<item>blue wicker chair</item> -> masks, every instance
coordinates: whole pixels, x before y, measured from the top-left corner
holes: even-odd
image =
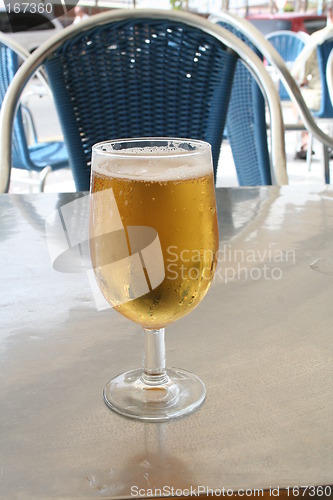
[[[332,107],[333,107],[333,49],[332,49],[327,60],[326,73],[326,81],[328,92]]]
[[[242,61],[238,61],[235,74],[227,118],[226,123],[226,133],[229,140],[240,185],[245,184],[259,185],[272,184],[270,161],[266,121],[266,108],[264,95],[256,80]],[[228,23],[212,16],[212,20],[238,37],[262,59],[262,55],[250,40],[236,28]],[[246,128],[247,133],[243,134]]]
[[[275,118],[274,123],[279,133],[280,145],[275,149],[274,182],[281,183],[287,182],[284,159],[284,142],[278,97],[262,64],[247,47],[229,33],[197,16],[183,13],[135,9],[109,12],[91,17],[83,23],[68,28],[38,49],[24,66],[21,74],[14,83],[1,116],[1,146],[4,152],[4,172],[10,163],[8,152],[9,139],[5,129],[10,125],[12,110],[27,80],[40,64],[44,63],[53,93],[68,150],[77,190],[89,190],[92,147],[94,143],[107,139],[143,136],[172,136],[196,138],[208,141],[212,145],[214,169],[216,173],[236,63],[239,57],[246,59],[252,71],[258,74],[264,86]],[[252,174],[241,179],[241,184],[254,184]],[[2,173],[2,189],[6,189],[6,173]]]
[[[38,172],[40,177],[37,182],[41,191],[44,189],[45,182],[47,174],[53,170],[69,167],[67,151],[64,142],[58,141],[38,142],[35,130],[31,130],[34,138],[34,142],[28,145],[26,135],[26,130],[23,116],[24,112],[29,119],[28,123],[33,124],[29,110],[24,107],[19,106],[14,124],[12,150],[12,166],[15,168]],[[19,66],[19,59],[27,59],[30,55],[15,42],[2,35],[0,37],[0,102],[2,103],[8,88],[16,73]]]
[[[329,119],[333,118],[333,106],[331,102],[328,88],[326,75],[328,58],[333,48],[333,31],[332,29],[327,33],[327,37],[322,43],[317,45],[317,56],[320,75],[322,87],[322,97],[319,111],[313,112],[314,116],[318,119]]]

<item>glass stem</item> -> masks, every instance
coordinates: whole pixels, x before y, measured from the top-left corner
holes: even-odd
[[[143,371],[142,378],[145,383],[149,385],[159,385],[167,382],[168,378],[165,366],[165,327],[160,329],[144,329],[144,348]]]

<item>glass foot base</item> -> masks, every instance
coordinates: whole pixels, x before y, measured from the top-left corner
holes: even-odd
[[[178,369],[173,369],[167,370],[167,375],[155,383],[145,383],[142,369],[137,369],[120,375],[113,379],[105,386],[103,395],[105,403],[113,410],[125,416],[142,420],[151,421],[163,421],[183,416],[192,412],[204,402],[206,395],[206,390],[202,381],[194,374]]]

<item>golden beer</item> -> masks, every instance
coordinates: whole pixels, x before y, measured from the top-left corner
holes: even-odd
[[[111,409],[129,417],[151,421],[163,421],[190,413],[202,404],[206,395],[205,385],[195,374],[178,368],[166,369],[165,356],[165,326],[189,313],[204,297],[213,279],[218,245],[217,221],[211,152],[210,144],[202,141],[178,138],[135,138],[101,142],[93,146],[90,206],[90,240],[91,259],[98,285],[108,303],[124,316],[142,325],[144,330],[144,354],[142,368],[131,370],[112,378],[104,388],[104,401]]]
[[[184,168],[180,159],[160,158],[156,165],[151,166],[148,159],[146,165],[133,158],[125,171],[119,171],[111,164],[98,164],[93,166],[91,190],[93,196],[102,191],[112,190],[125,232],[127,227],[140,226],[154,228],[158,235],[163,257],[165,275],[163,281],[154,288],[149,282],[149,271],[142,262],[150,291],[137,298],[131,299],[129,290],[132,285],[123,282],[123,274],[114,271],[115,266],[109,269],[105,265],[117,252],[114,246],[125,245],[120,229],[115,237],[97,237],[101,227],[108,228],[110,216],[110,206],[102,201],[92,210],[94,221],[91,217],[91,257],[97,280],[107,300],[123,315],[149,329],[161,328],[187,314],[202,300],[212,281],[216,264],[216,255],[218,248],[218,235],[213,174],[210,162],[205,165],[195,165],[195,160]],[[117,305],[112,299],[116,287],[121,294],[128,290],[128,300]],[[127,235],[128,254],[132,253]]]

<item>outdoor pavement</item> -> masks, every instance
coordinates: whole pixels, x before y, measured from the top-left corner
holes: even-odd
[[[287,131],[286,138],[287,170],[290,184],[324,184],[323,150],[322,145],[315,140],[313,146],[314,154],[310,171],[305,161],[295,159],[295,154],[300,145],[301,137],[301,132]],[[62,138],[61,130],[52,99],[40,89],[39,85],[35,80],[31,85],[25,98],[33,114],[39,141],[54,139]],[[237,186],[238,184],[231,150],[228,141],[224,139],[221,151],[217,177],[217,187]],[[44,192],[67,192],[76,191],[70,170],[53,171],[48,177]],[[26,180],[30,177],[36,178],[36,174],[16,169],[12,170],[10,193],[24,193],[37,190],[37,188],[27,184]],[[290,103],[283,103],[284,115],[289,123],[295,119]]]

